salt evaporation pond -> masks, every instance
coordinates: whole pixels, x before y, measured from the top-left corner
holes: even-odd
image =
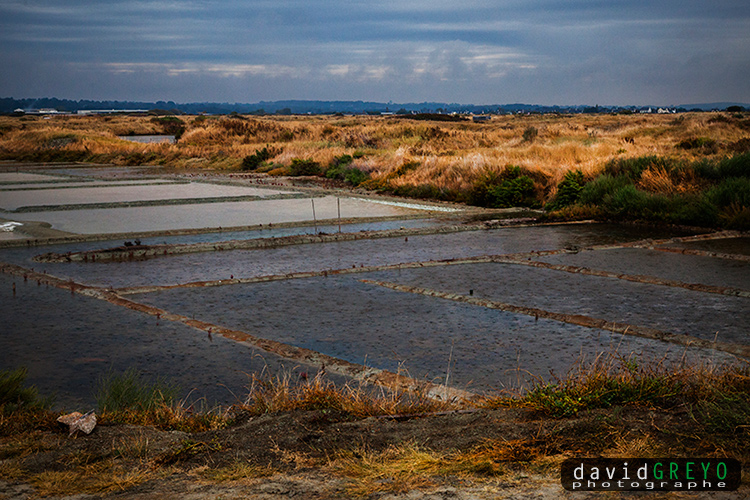
[[[311,198],[297,199],[204,203],[183,205],[151,206],[51,211],[12,214],[15,219],[26,221],[42,221],[50,223],[54,229],[81,234],[129,233],[134,232],[231,227],[308,221],[313,219]],[[422,210],[416,210],[344,198],[340,198],[341,218],[351,218],[404,216],[427,212]],[[332,195],[314,199],[315,216],[318,220],[338,218],[338,199]]]
[[[21,207],[72,205],[95,203],[110,203],[161,200],[183,200],[197,198],[215,198],[244,196],[267,197],[289,192],[263,188],[222,185],[192,182],[185,184],[179,183],[107,186],[98,186],[61,189],[54,187],[47,189],[36,189],[31,193],[22,190],[2,192],[2,208],[9,210],[15,210]],[[98,214],[92,213],[88,216],[95,219]]]
[[[746,256],[750,255],[750,237],[744,236],[745,237],[725,238],[712,240],[696,241],[670,244],[665,246],[676,248],[681,248],[723,253],[744,255]]]
[[[746,298],[700,292],[679,288],[632,282],[618,279],[584,275],[510,264],[488,263],[375,272],[371,279],[466,295],[473,293],[475,297],[559,313],[584,315],[617,323],[651,327],[672,333],[687,334],[705,340],[749,344],[746,318],[750,318],[750,301]]]
[[[64,177],[44,174],[38,174],[23,172],[0,172],[0,184],[14,184],[21,183],[44,182],[58,182],[65,179]]]
[[[750,262],[701,256],[670,253],[660,251],[636,248],[623,248],[581,252],[574,254],[561,254],[542,257],[537,260],[553,264],[582,267],[624,274],[655,276],[684,283],[697,283],[722,287],[733,287],[750,291]]]
[[[251,277],[367,266],[376,266],[421,261],[474,257],[489,254],[502,254],[631,241],[654,235],[652,231],[632,227],[600,224],[523,227],[428,235],[289,246],[259,250],[238,250],[175,255],[142,261],[107,263],[100,262],[36,263],[30,259],[39,253],[77,251],[93,248],[106,248],[102,242],[49,247],[24,248],[0,250],[0,259],[87,284],[110,287],[123,287],[153,285],[168,285],[198,281]],[[405,226],[404,221],[395,221],[400,226]],[[119,240],[114,246],[123,244]]]
[[[143,144],[155,144],[166,143],[168,144],[175,143],[175,135],[130,135],[128,136],[118,136],[119,139]]]
[[[233,404],[245,397],[251,375],[295,375],[304,372],[314,372],[318,367],[309,367],[219,336],[208,337],[206,333],[179,323],[160,321],[153,317],[99,300],[78,295],[21,278],[0,274],[0,300],[2,304],[2,334],[0,338],[0,370],[11,370],[23,367],[28,369],[27,382],[36,386],[44,397],[55,394],[56,407],[79,411],[94,408],[97,381],[111,370],[120,373],[134,367],[152,381],[162,377],[182,388],[180,396],[189,402],[205,398],[203,402],[211,408],[216,404]],[[13,282],[16,286],[16,294],[11,293]],[[334,380],[344,380],[334,376]]]
[[[581,360],[592,361],[602,352],[634,357],[641,364],[657,363],[676,364],[683,362],[730,362],[733,357],[716,351],[691,349],[656,341],[542,319],[419,295],[404,293],[361,282],[361,277],[374,278],[373,274],[333,276],[201,289],[175,289],[131,296],[135,300],[226,327],[251,332],[256,336],[310,349],[352,362],[389,370],[407,372],[411,377],[441,384],[448,374],[450,386],[482,393],[491,393],[522,386],[531,379],[548,379],[551,373],[563,375]],[[441,268],[430,268],[440,274]]]
[[[19,191],[23,190],[30,191],[36,191],[54,189],[70,189],[84,187],[104,187],[150,185],[180,184],[180,181],[170,180],[158,180],[154,179],[148,180],[94,180],[60,179],[60,180],[19,184],[0,184],[0,191]],[[27,193],[27,198],[33,198],[33,193]]]

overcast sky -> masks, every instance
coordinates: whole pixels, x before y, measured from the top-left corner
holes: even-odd
[[[105,100],[248,102],[289,99],[346,100],[413,102],[430,101],[481,104],[522,102],[536,104],[664,105],[724,101],[750,102],[750,3],[746,0],[194,0],[0,0],[0,97],[46,97]]]

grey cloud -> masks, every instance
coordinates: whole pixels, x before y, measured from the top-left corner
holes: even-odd
[[[98,98],[166,99],[234,101],[293,98],[327,99],[442,100],[465,102],[495,102],[525,100],[542,103],[582,103],[595,98],[601,103],[661,102],[675,95],[696,96],[721,93],[720,100],[749,100],[747,55],[750,45],[750,18],[745,1],[645,0],[614,2],[607,0],[539,0],[533,1],[455,0],[292,1],[130,1],[30,0],[0,3],[0,59],[9,70],[0,82],[0,94],[19,96],[20,91],[63,97]]]

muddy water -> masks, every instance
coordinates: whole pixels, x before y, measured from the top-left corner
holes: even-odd
[[[750,291],[750,262],[700,256],[678,254],[646,249],[612,249],[608,250],[580,252],[576,254],[561,254],[543,257],[538,260],[549,263],[590,268],[634,275],[647,275],[687,283],[697,283],[717,286],[738,288]]]
[[[178,255],[138,262],[41,264],[30,262],[33,255],[49,251],[62,252],[105,247],[101,243],[93,244],[0,250],[0,259],[8,261],[93,285],[120,287],[150,285],[167,285],[197,281],[241,278],[297,272],[393,264],[408,262],[470,257],[489,254],[502,254],[631,241],[653,236],[653,232],[636,228],[601,224],[511,228],[437,235],[412,236],[407,239],[395,238],[293,246],[263,250],[244,250]],[[398,227],[406,225],[398,221]]]
[[[580,314],[619,323],[650,327],[673,333],[686,334],[711,341],[715,338],[724,342],[750,344],[746,321],[750,316],[750,299],[698,292],[684,289],[632,282],[611,278],[598,277],[516,265],[489,263],[381,272],[373,274],[373,279],[467,295],[473,290],[473,296],[516,305],[569,314]]]
[[[212,407],[215,403],[230,404],[245,396],[249,374],[311,371],[316,368],[307,367],[217,336],[209,339],[206,333],[177,323],[158,321],[152,317],[98,300],[77,295],[16,277],[0,274],[0,295],[2,326],[0,338],[0,370],[15,369],[24,366],[28,368],[28,382],[35,385],[43,395],[56,394],[56,407],[84,412],[95,407],[95,392],[97,380],[111,369],[120,372],[134,366],[149,378],[164,377],[182,387],[181,397],[193,401],[202,398]],[[12,283],[16,283],[16,294],[12,293]]]
[[[740,237],[736,238],[732,238],[701,241],[689,242],[665,245],[670,247],[691,249],[732,254],[750,255],[750,237]]]
[[[682,359],[684,348],[629,336],[614,335],[608,332],[423,296],[398,292],[361,282],[360,277],[373,278],[374,273],[356,276],[335,276],[203,289],[177,289],[133,296],[137,300],[214,323],[250,332],[257,336],[311,349],[353,362],[393,371],[406,370],[412,377],[443,383],[447,374],[452,386],[480,392],[493,392],[522,385],[533,376],[548,377],[551,372],[563,375],[581,358],[592,360],[602,352],[617,352],[625,356],[635,356],[640,364],[665,358],[667,362],[676,363]],[[732,358],[716,352],[692,351],[686,356],[690,361],[703,360],[725,361]],[[455,266],[453,270],[459,275],[466,271]],[[444,270],[432,268],[436,275]]]

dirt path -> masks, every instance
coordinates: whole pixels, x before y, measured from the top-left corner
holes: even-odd
[[[99,425],[90,436],[69,437],[64,429],[0,439],[0,499],[26,500],[46,495],[58,499],[193,499],[197,500],[253,498],[271,500],[292,498],[329,499],[367,498],[396,500],[479,499],[525,499],[646,498],[734,499],[747,498],[750,492],[746,483],[737,492],[669,493],[567,492],[558,481],[561,461],[574,456],[714,456],[732,453],[730,449],[722,449],[698,436],[699,430],[686,413],[628,407],[584,412],[572,418],[552,419],[525,409],[479,409],[419,417],[357,419],[331,411],[301,411],[250,416],[237,413],[235,424],[225,429],[195,434],[126,425]],[[460,465],[470,455],[472,466]]]

